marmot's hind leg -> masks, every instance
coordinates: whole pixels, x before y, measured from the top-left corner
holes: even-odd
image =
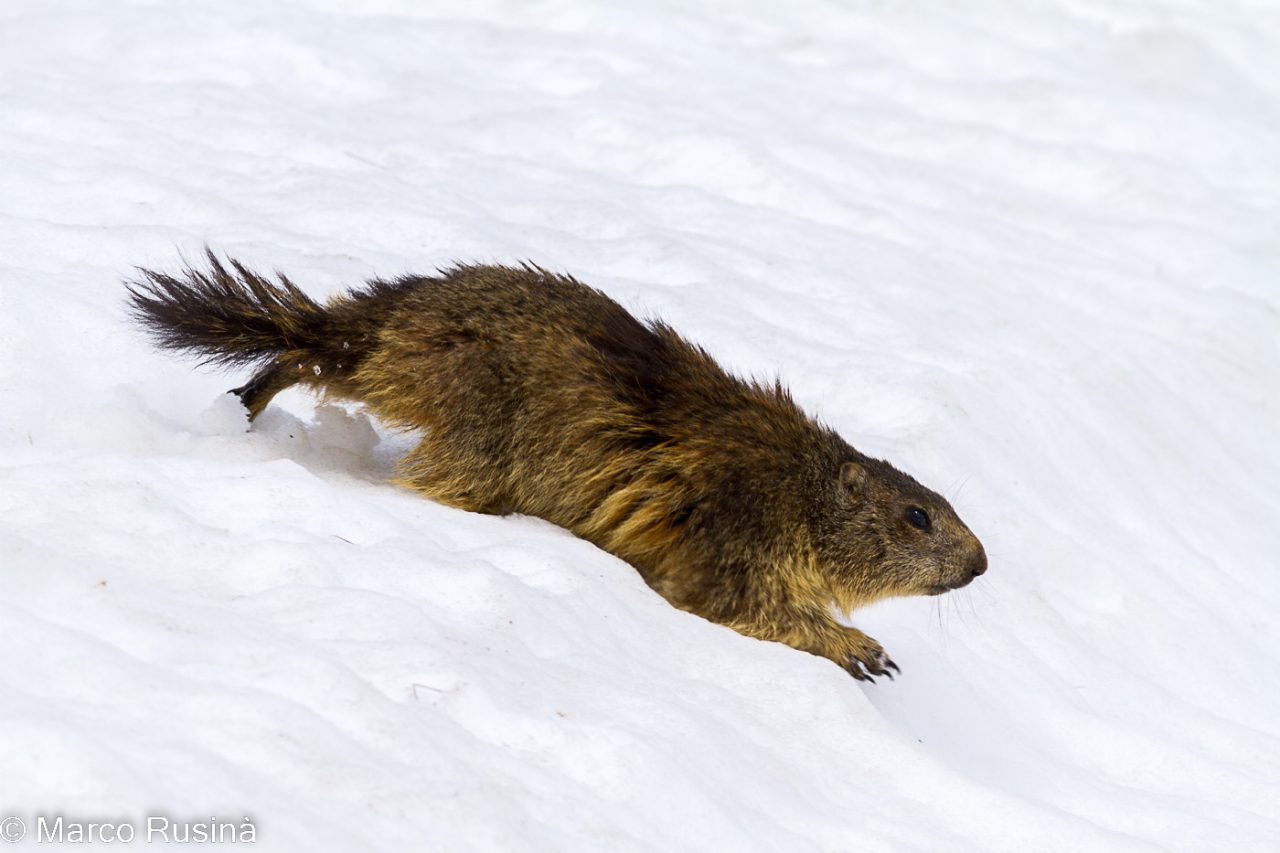
[[[276,394],[295,383],[296,377],[289,374],[282,363],[277,361],[257,373],[244,385],[233,389],[229,392],[238,396],[249,413],[250,421],[254,420]]]
[[[503,515],[514,511],[507,494],[504,479],[493,458],[481,458],[476,454],[434,437],[429,433],[401,462],[401,473],[396,482],[442,503],[465,510],[489,514]]]

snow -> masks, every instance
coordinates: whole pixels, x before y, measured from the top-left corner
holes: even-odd
[[[11,0],[0,7],[0,643],[0,815],[78,819],[254,820],[259,848],[274,851],[446,850],[1269,851],[1280,849],[1280,449],[1280,11],[1245,0],[703,3],[190,2],[180,5]],[[120,282],[137,265],[173,270],[208,244],[266,270],[280,268],[317,298],[366,279],[463,261],[531,260],[600,286],[640,315],[661,316],[740,373],[782,376],[800,401],[865,451],[886,457],[946,494],[988,547],[992,569],[973,586],[942,598],[897,600],[851,615],[904,669],[896,683],[858,684],[825,660],[747,638],[669,607],[627,565],[539,519],[482,517],[433,504],[386,483],[412,438],[289,391],[251,429],[227,389],[240,382],[154,353],[126,320]]]

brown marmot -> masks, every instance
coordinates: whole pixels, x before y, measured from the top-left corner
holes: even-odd
[[[966,585],[988,567],[983,547],[945,499],[884,461],[867,457],[801,411],[784,387],[736,378],[661,321],[641,322],[600,291],[535,266],[458,266],[435,275],[375,280],[319,305],[284,277],[272,282],[233,260],[224,265],[210,251],[207,271],[188,267],[178,278],[145,269],[129,286],[133,312],[162,348],[198,353],[209,364],[259,367],[250,382],[234,390],[254,417],[279,390],[298,384],[364,404],[387,424],[424,431],[421,443],[404,459],[401,483],[446,504],[487,514],[524,513],[550,520],[629,562],[670,603],[753,637],[776,641],[831,659],[859,680],[898,669],[877,641],[832,616],[884,597],[939,593]]]

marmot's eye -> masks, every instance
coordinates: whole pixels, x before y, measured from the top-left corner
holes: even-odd
[[[906,518],[913,526],[926,531],[931,528],[931,522],[929,516],[924,510],[917,507],[909,507],[906,512]]]

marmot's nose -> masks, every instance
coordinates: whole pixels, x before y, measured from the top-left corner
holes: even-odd
[[[976,577],[984,574],[987,569],[987,558],[983,549],[980,546],[979,549],[974,557],[972,558],[970,567],[972,576]]]

